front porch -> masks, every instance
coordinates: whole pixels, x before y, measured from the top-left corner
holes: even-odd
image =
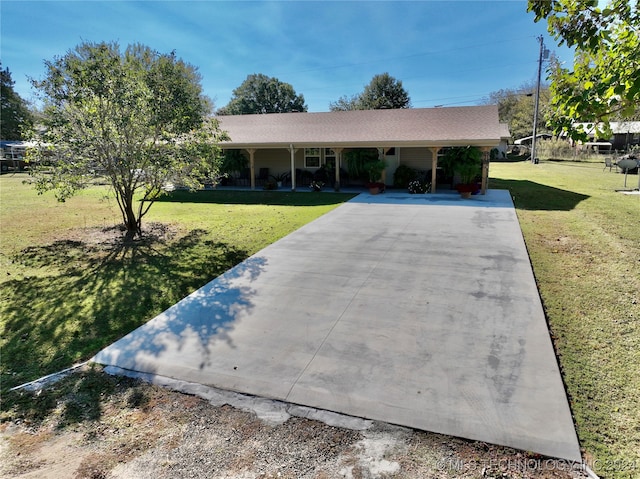
[[[267,148],[263,149],[252,148],[236,150],[247,157],[247,166],[239,170],[228,172],[221,182],[221,187],[236,187],[254,189],[275,189],[306,190],[314,183],[332,191],[363,191],[366,182],[351,173],[344,158],[347,153],[360,148],[312,147],[296,148],[291,144],[288,149]],[[379,159],[385,162],[386,166],[379,181],[384,183],[388,188],[394,187],[394,174],[400,165],[408,167],[417,172],[417,178],[430,185],[429,192],[433,193],[453,189],[453,178],[444,178],[438,162],[447,146],[431,146],[429,147],[385,147],[367,148],[376,151]],[[490,147],[480,146],[483,156],[481,175],[481,193],[485,195],[488,185]]]

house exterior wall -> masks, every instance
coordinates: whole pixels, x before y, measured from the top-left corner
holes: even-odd
[[[640,133],[619,133],[615,134],[612,141],[614,150],[619,150],[621,151],[629,149],[640,144]]]
[[[407,148],[400,148],[400,158],[399,163],[425,173],[432,168],[432,154],[430,149],[425,147]]]
[[[261,168],[269,168],[269,174],[272,175],[289,172],[291,167],[291,162],[290,151],[287,149],[260,149],[255,152],[254,159],[256,173]],[[297,151],[295,160],[297,168],[301,167],[299,165],[303,163],[303,152]]]

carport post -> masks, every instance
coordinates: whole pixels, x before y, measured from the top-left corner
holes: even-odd
[[[255,168],[254,155],[256,150],[254,149],[248,149],[247,151],[249,152],[250,158],[250,185],[252,190],[256,189],[255,188]]]
[[[295,164],[295,154],[297,150],[295,149],[294,148],[292,144],[290,144],[289,151],[290,149],[291,167],[291,189],[292,191],[296,191],[296,185]]]
[[[340,191],[340,169],[342,157],[342,154],[343,148],[333,148],[333,150],[336,154],[335,175],[335,184],[334,189],[336,192]]]
[[[488,187],[489,168],[490,156],[490,147],[482,147],[482,163],[481,186],[481,194],[485,195]]]
[[[436,193],[437,171],[437,163],[438,153],[441,147],[434,147],[430,148],[432,156],[432,160],[431,189],[430,193]]]

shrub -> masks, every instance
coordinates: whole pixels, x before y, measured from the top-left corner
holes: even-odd
[[[407,188],[410,182],[418,178],[419,174],[418,171],[406,165],[399,165],[394,173],[393,182],[394,187],[401,188]]]
[[[552,159],[573,158],[575,155],[574,150],[567,140],[555,139],[548,139],[546,140],[539,140],[536,145],[537,147],[536,152],[538,157],[548,159]]]
[[[431,185],[423,181],[419,180],[414,180],[408,183],[408,190],[410,194],[424,194],[429,190]]]

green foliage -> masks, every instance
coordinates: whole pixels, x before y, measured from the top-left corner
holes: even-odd
[[[407,188],[410,182],[418,178],[418,171],[406,165],[403,164],[399,165],[394,173],[393,183],[394,187],[401,188]]]
[[[232,174],[241,172],[248,167],[249,163],[247,158],[245,154],[240,150],[236,149],[229,149],[224,151],[220,168],[221,173]]]
[[[529,0],[528,9],[536,14],[535,21],[546,19],[549,31],[559,43],[576,49],[572,67],[565,67],[557,61],[552,61],[549,70],[552,97],[550,123],[556,131],[566,130],[573,139],[585,140],[587,135],[584,131],[575,129],[572,125],[575,121],[596,123],[602,131],[608,130],[610,119],[627,119],[637,116],[640,100],[640,13],[639,4],[625,0],[612,0],[602,9],[597,0]]]
[[[372,183],[378,182],[380,179],[382,174],[386,167],[385,160],[378,159],[373,161],[367,162],[364,166],[366,172],[367,172],[369,180]]]
[[[385,72],[374,76],[369,84],[365,86],[364,91],[360,94],[349,97],[344,96],[334,103],[330,103],[330,111],[353,110],[390,109],[410,108],[410,98],[407,92],[402,86],[402,82],[396,79]]]
[[[491,188],[508,188],[513,198],[542,299],[570,402],[584,456],[597,475],[612,479],[637,478],[640,461],[640,407],[640,360],[640,310],[637,303],[640,285],[640,232],[637,221],[639,197],[616,192],[623,185],[623,176],[602,171],[602,163],[566,162],[517,163],[498,163],[491,165]]]
[[[575,157],[575,151],[566,140],[559,139],[555,139],[541,140],[537,143],[537,152],[541,159],[552,159],[571,158]]]
[[[365,88],[360,98],[361,109],[397,109],[410,107],[410,99],[408,94],[402,85],[401,81],[396,79],[385,72],[385,73],[374,76],[369,84]]]
[[[290,84],[281,81],[274,77],[268,77],[263,74],[250,74],[240,86],[233,91],[233,95],[229,103],[224,107],[218,110],[218,115],[238,115],[295,112],[304,112],[308,109],[302,94],[298,95]]]
[[[349,97],[345,95],[341,97],[335,102],[330,103],[329,107],[331,111],[349,111],[363,109],[360,106],[360,95],[356,94]]]
[[[119,228],[111,226],[117,221],[117,205],[104,199],[108,187],[90,186],[63,204],[49,201],[23,182],[25,174],[0,176],[0,240],[2,264],[0,308],[0,382],[3,411],[9,408],[7,389],[61,370],[91,357],[99,350],[126,334],[249,256],[354,196],[347,194],[325,193],[320,194],[268,191],[197,191],[177,190],[162,197],[152,209],[145,237],[126,240]]]
[[[482,156],[482,152],[478,147],[472,146],[464,147],[452,147],[447,149],[445,154],[440,161],[441,166],[443,167],[447,175],[454,173],[460,174],[460,184],[470,184],[481,174]]]
[[[533,122],[535,106],[535,96],[536,84],[524,84],[520,88],[514,89],[503,89],[490,93],[488,97],[482,101],[486,104],[495,104],[498,106],[499,118],[500,121],[508,124],[512,138],[517,139],[533,135]],[[550,90],[548,86],[541,85],[540,96],[538,122],[537,129],[538,133],[546,131],[546,117],[549,111],[550,97]]]
[[[195,188],[204,179],[216,175],[219,162],[218,142],[227,137],[219,130],[217,120],[205,117],[210,109],[209,101],[203,96],[199,76],[195,68],[176,58],[174,53],[160,54],[142,45],[131,45],[122,53],[117,43],[92,43],[84,42],[62,57],[46,62],[46,77],[41,81],[33,81],[33,85],[38,89],[46,106],[43,113],[44,133],[33,137],[41,145],[29,153],[35,163],[36,188],[40,191],[55,190],[59,200],[63,201],[87,184],[87,180],[95,170],[102,171],[111,182],[127,232],[141,234],[141,220],[156,199],[162,195],[164,185],[169,182]],[[142,195],[133,203],[136,194]]]
[[[24,139],[24,132],[33,126],[33,117],[25,101],[13,89],[15,83],[8,68],[2,69],[0,65],[0,139],[5,140],[20,140]]]
[[[375,180],[370,180],[369,170],[367,165],[379,161],[377,150],[360,148],[347,151],[344,155],[349,175],[353,178],[358,178],[364,181],[377,181],[377,177]]]
[[[421,180],[417,179],[416,180],[410,181],[407,187],[409,194],[423,194],[427,192],[431,189],[431,184]]]

